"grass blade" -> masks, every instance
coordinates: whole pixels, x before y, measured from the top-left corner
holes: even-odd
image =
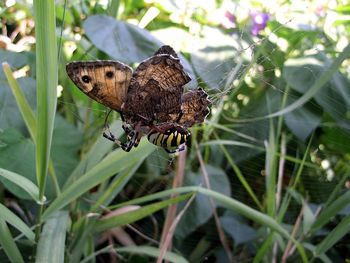
[[[64,262],[64,259],[66,232],[68,221],[68,211],[58,211],[56,215],[49,219],[45,224],[42,232],[40,236],[39,243],[37,248],[36,261],[38,263],[52,262],[53,263]]]
[[[24,262],[24,261],[20,252],[13,239],[9,229],[5,221],[1,218],[0,219],[0,243],[11,262],[20,262],[18,263]]]
[[[137,148],[128,153],[121,150],[116,151],[106,158],[80,178],[73,184],[66,188],[61,194],[47,209],[43,215],[43,220],[46,220],[49,216],[57,211],[87,191],[94,186],[104,181],[110,177],[124,169],[135,165],[137,162],[146,157],[152,152],[153,152],[156,146],[153,145],[144,140],[143,140]]]
[[[39,190],[37,186],[31,181],[24,177],[16,173],[0,168],[0,175],[23,189],[25,191],[37,202],[39,201]]]
[[[19,217],[6,207],[4,205],[0,204],[0,216],[1,220],[4,220],[20,231],[22,234],[26,236],[29,240],[34,242],[34,233]]]
[[[122,226],[129,223],[132,223],[153,213],[168,206],[168,205],[182,201],[190,197],[194,193],[189,193],[184,195],[155,203],[150,205],[147,205],[136,210],[135,210],[114,216],[108,218],[97,222],[93,230],[95,232],[100,232],[116,227]]]
[[[317,257],[319,255],[324,253],[334,245],[344,236],[350,231],[350,215],[347,215],[337,226],[337,227],[332,230],[326,237],[317,247],[315,256]]]
[[[34,3],[34,9],[36,44],[36,61],[37,83],[37,102],[38,122],[36,138],[36,161],[37,177],[39,188],[39,197],[41,201],[44,194],[46,182],[46,177],[50,153],[54,119],[55,115],[57,96],[57,74],[58,70],[57,55],[56,27],[55,22],[55,8],[53,0],[36,0]]]
[[[29,131],[30,134],[34,141],[35,143],[36,135],[36,125],[37,125],[35,117],[22,91],[19,86],[18,82],[16,80],[13,76],[12,72],[8,63],[4,62],[5,63],[2,63],[3,70],[7,79],[7,80],[16,100],[19,109],[22,115],[25,122],[26,126]]]

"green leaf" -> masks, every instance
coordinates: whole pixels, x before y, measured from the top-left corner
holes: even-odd
[[[24,261],[20,252],[14,241],[9,229],[5,221],[1,218],[0,219],[0,243],[6,254],[12,263],[13,262],[19,263],[24,262]]]
[[[150,205],[146,205],[142,207],[132,211],[113,216],[103,220],[97,221],[93,230],[95,232],[101,232],[110,229],[128,224],[133,223],[162,209],[166,207],[171,204],[184,200],[190,197],[194,193],[189,193],[178,197],[169,199],[164,201],[160,201]]]
[[[302,94],[309,93],[314,90],[314,94],[313,97],[317,103],[337,121],[342,122],[344,121],[344,116],[347,111],[347,105],[350,106],[350,93],[347,88],[350,84],[348,80],[335,69],[333,69],[332,75],[328,76],[327,82],[323,85],[315,86],[317,82],[319,82],[320,77],[325,75],[324,73],[329,71],[328,67],[329,61],[324,61],[315,56],[310,56],[308,57],[301,57],[287,60],[283,69],[283,75],[285,80],[291,88]]]
[[[242,45],[246,42],[241,38],[233,37],[223,34],[221,30],[205,27],[202,33],[204,36],[203,40],[205,48],[191,52],[191,61],[195,70],[202,79],[203,79],[210,89],[219,90],[223,89],[226,85],[226,81],[228,78],[228,73],[232,72],[234,79],[239,79],[240,77],[238,72],[242,72],[241,63],[250,61],[249,50],[243,51]]]
[[[72,201],[80,196],[91,188],[100,183],[106,180],[110,177],[126,168],[132,166],[139,161],[144,158],[148,156],[156,147],[149,143],[143,140],[138,147],[133,149],[131,152],[127,152],[120,150],[114,152],[89,171],[75,182],[68,187],[62,192],[60,196],[53,201],[44,213],[43,218],[44,221],[53,213],[57,211]]]
[[[17,229],[31,241],[34,242],[34,233],[19,217],[6,207],[4,205],[0,204],[0,218],[10,224]],[[0,236],[1,238],[1,234]]]
[[[3,62],[7,62],[10,65],[12,70],[15,69],[17,70],[28,64],[30,60],[29,59],[28,52],[23,52],[21,53],[17,52],[13,52],[2,49],[0,49],[0,59],[1,65]],[[6,79],[3,71],[1,67],[0,70],[0,82]]]
[[[4,129],[9,128],[15,128],[19,130],[23,133],[27,133],[28,130],[21,114],[19,110],[18,105],[7,81],[7,80],[0,80],[0,128],[4,130]],[[36,108],[36,89],[35,80],[29,77],[26,77],[17,79],[18,84],[22,88],[23,94],[31,109],[32,110]]]
[[[316,252],[316,256],[325,253],[350,231],[350,215],[349,215],[344,218],[343,218],[341,222],[337,224],[337,225],[323,240],[317,247]]]
[[[57,98],[58,70],[57,56],[57,44],[54,5],[54,0],[36,0],[34,3],[34,15],[36,27],[35,26],[36,45],[37,97],[37,107],[38,116],[37,120],[36,159],[36,164],[37,178],[39,189],[39,195],[40,199],[44,195],[46,183],[46,178],[50,154]]]
[[[316,231],[326,224],[327,223],[350,203],[350,191],[348,191],[339,197],[327,207],[323,209],[313,224],[311,228],[311,231]]]
[[[270,118],[285,114],[298,108],[307,102],[315,96],[320,89],[324,87],[327,83],[338,70],[345,59],[349,56],[350,52],[350,44],[345,47],[343,51],[334,60],[332,64],[328,66],[317,76],[312,76],[312,80],[315,80],[310,88],[296,101],[290,105],[279,111],[268,115],[269,116],[264,116]],[[285,78],[286,82],[289,84],[300,77],[296,78],[295,77],[284,72],[282,73]],[[294,68],[293,71],[298,69],[301,63],[292,63],[296,61],[291,60],[291,65],[288,65]],[[338,109],[334,111],[328,108],[326,109],[332,111],[330,112],[335,112],[336,116],[333,117],[337,118],[342,116],[339,116],[341,112],[337,113]],[[304,73],[302,79],[304,80],[303,85],[309,84]],[[335,108],[343,109],[343,107],[337,103],[337,107]],[[285,67],[288,67],[287,61]],[[299,89],[302,86],[298,85]],[[298,87],[295,84],[294,87]],[[343,121],[343,118],[340,120]]]
[[[34,141],[35,141],[36,137],[36,125],[37,125],[35,117],[30,107],[28,102],[25,97],[18,83],[13,76],[11,69],[10,71],[10,67],[7,63],[3,63],[3,69],[4,71],[13,94],[17,103],[17,105],[26,124],[26,126]],[[11,112],[11,116],[12,118],[12,114]]]
[[[64,189],[71,185],[75,181],[80,177],[87,171],[91,169],[99,163],[107,153],[109,153],[114,145],[114,144],[107,140],[103,137],[101,131],[101,134],[96,141],[85,155],[83,160],[79,162],[79,163],[64,184]],[[118,120],[114,122],[110,126],[111,130],[112,130],[115,137],[118,138],[123,134],[124,134],[124,130],[122,128],[122,122]]]
[[[162,43],[154,37],[146,30],[122,21],[117,20],[111,17],[104,15],[95,15],[87,18],[84,22],[83,27],[86,33],[86,34],[95,46],[116,60],[126,63],[131,63],[140,62],[154,53]]]
[[[312,131],[318,127],[321,122],[322,118],[322,112],[319,107],[317,107],[312,103],[306,103],[299,108],[285,115],[284,118],[286,124],[293,133],[295,135],[301,140],[304,141],[311,135]],[[290,104],[292,103],[287,103]]]
[[[256,236],[256,230],[248,225],[241,217],[232,211],[227,211],[223,217],[220,217],[220,222],[224,231],[227,233],[234,239],[234,244],[236,248],[238,245],[253,241]]]
[[[145,255],[157,258],[160,256],[161,252],[162,251],[158,248],[146,246],[126,246],[128,247],[115,248],[113,249],[109,248],[105,248],[92,254],[88,257],[84,259],[81,263],[86,263],[93,259],[95,259],[97,255],[99,255],[105,253],[111,253],[111,249],[112,250],[118,253],[128,253]],[[177,253],[167,251],[164,256],[164,260],[176,263],[187,263],[190,262],[180,255],[176,254]]]
[[[129,64],[137,62],[138,63],[153,55],[158,48],[164,44],[157,39],[146,30],[130,24],[105,15],[95,15],[87,18],[84,22],[83,26],[87,36],[95,46],[116,60]],[[193,80],[195,77],[192,68],[186,59],[179,53],[179,56],[186,72],[188,72]]]
[[[1,178],[5,178],[13,183],[23,190],[27,192],[33,199],[34,201],[38,202],[39,200],[39,192],[38,188],[33,182],[22,176],[16,173],[0,168],[0,176]]]
[[[0,147],[0,167],[21,175],[36,184],[37,182],[35,174],[35,146],[32,140],[24,138],[17,130],[11,129],[6,129],[4,132],[0,133],[0,141],[3,147]],[[66,179],[78,163],[78,152],[81,146],[83,136],[82,132],[59,116],[56,117],[54,126],[51,157],[53,161],[55,169],[60,185],[64,183]],[[4,182],[7,188],[18,197],[26,199],[31,199],[31,197],[19,187],[8,181]],[[47,200],[53,199],[56,195],[55,187],[52,180],[48,180],[45,192]]]
[[[64,258],[66,237],[66,233],[68,226],[68,211],[58,211],[53,217],[47,220],[40,235],[39,244],[38,242],[36,257],[36,263],[43,263],[50,262],[55,263],[64,262]]]
[[[17,130],[13,129],[6,129],[4,132],[0,133],[0,141],[4,146],[0,148],[0,167],[9,171],[19,174],[25,178],[29,180],[35,185],[36,184],[35,167],[35,147],[33,141],[29,139],[25,139]],[[31,196],[18,185],[2,177],[1,180],[9,191],[18,197],[22,199],[28,199],[30,200],[34,198]]]
[[[213,211],[211,206],[208,197],[202,194],[197,194],[196,197],[188,208],[179,222],[176,228],[175,234],[177,238],[183,239],[202,225],[206,222],[212,217]],[[222,169],[207,165],[206,168],[212,190],[230,196],[231,192],[230,184],[226,174]],[[205,181],[202,173],[201,172],[197,175],[190,173],[186,173],[186,185],[198,185]],[[183,207],[183,201],[181,206],[178,207]]]

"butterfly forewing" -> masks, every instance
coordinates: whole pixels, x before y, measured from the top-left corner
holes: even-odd
[[[116,61],[75,61],[67,64],[66,69],[69,76],[78,88],[90,97],[100,103],[117,111],[120,111],[120,108],[125,99],[132,74],[132,69],[128,66]]]
[[[155,55],[141,63],[135,71],[130,83],[125,106],[125,114],[132,118],[131,123],[142,119],[146,122],[155,120],[158,121],[158,113],[165,115],[173,112],[180,113],[181,99],[183,91],[183,86],[191,80],[188,74],[184,71],[179,58],[171,54],[176,54],[171,47],[167,47],[167,49],[160,49],[162,52],[157,51]],[[163,53],[165,52],[169,52],[169,54]]]

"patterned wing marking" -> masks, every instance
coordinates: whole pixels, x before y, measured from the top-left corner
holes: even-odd
[[[93,99],[100,103],[117,111],[119,111],[122,104],[125,100],[132,75],[132,69],[128,66],[116,61],[76,61],[67,64],[66,69],[69,76],[76,86],[83,92]]]

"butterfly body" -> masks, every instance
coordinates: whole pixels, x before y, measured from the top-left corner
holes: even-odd
[[[79,89],[91,98],[104,105],[120,113],[123,121],[123,127],[131,142],[127,145],[116,141],[112,133],[103,135],[120,145],[123,149],[129,151],[133,146],[137,146],[141,133],[154,133],[156,125],[153,123],[160,123],[156,129],[159,136],[165,137],[165,133],[183,131],[184,127],[189,127],[202,122],[209,113],[209,104],[208,95],[200,88],[188,92],[183,95],[183,86],[191,80],[189,76],[184,70],[179,58],[173,49],[169,46],[162,46],[153,56],[141,62],[134,72],[129,66],[117,61],[80,61],[68,63],[66,67],[69,76]],[[183,142],[181,135],[171,134],[179,139],[169,144],[173,147],[175,142]],[[134,132],[130,131],[126,124],[129,124]],[[106,118],[105,127],[109,129]]]

